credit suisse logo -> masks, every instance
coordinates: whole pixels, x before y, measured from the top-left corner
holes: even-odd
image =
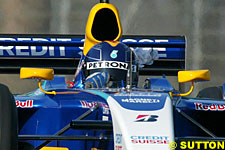
[[[154,115],[138,115],[135,121],[136,122],[154,122],[158,120],[156,119],[160,116]]]

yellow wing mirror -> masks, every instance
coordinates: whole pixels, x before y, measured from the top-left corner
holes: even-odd
[[[70,150],[68,148],[58,147],[44,147],[39,150]]]
[[[192,93],[192,92],[194,88],[194,82],[205,81],[209,81],[210,79],[210,71],[208,70],[194,70],[190,71],[179,71],[178,74],[178,81],[179,83],[192,82],[192,84],[191,88],[187,93],[177,94],[171,94],[174,96],[186,96]]]
[[[52,80],[54,79],[54,71],[53,69],[49,69],[35,68],[21,68],[20,71],[20,78],[23,79],[37,79]]]
[[[44,90],[41,86],[41,81],[42,79],[47,80],[53,80],[54,78],[54,70],[52,69],[35,68],[34,68],[21,68],[20,71],[20,78],[23,79],[38,79],[39,81],[39,83],[38,84],[41,91],[47,94],[52,94],[56,95],[56,92],[54,91],[48,92]]]

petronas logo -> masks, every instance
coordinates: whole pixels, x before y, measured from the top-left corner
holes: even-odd
[[[113,59],[117,58],[117,56],[118,50],[113,50],[110,55],[112,59],[113,57]]]

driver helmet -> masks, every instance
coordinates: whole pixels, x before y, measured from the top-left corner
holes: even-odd
[[[91,75],[97,72],[107,72],[110,76],[110,82],[112,82],[113,83],[109,86],[112,87],[122,87],[126,84],[128,72],[129,68],[132,66],[132,77],[133,83],[137,83],[137,72],[138,72],[134,54],[132,54],[132,65],[130,65],[130,55],[131,51],[133,53],[130,48],[126,45],[117,41],[106,41],[101,43],[97,44],[90,49],[86,56],[84,66],[85,66],[84,73],[86,78]]]

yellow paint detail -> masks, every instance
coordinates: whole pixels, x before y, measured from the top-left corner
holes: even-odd
[[[54,71],[53,69],[49,69],[35,68],[21,68],[20,71],[20,78],[23,79],[38,79],[53,80],[54,78]]]
[[[101,150],[103,149],[91,148],[91,150]]]
[[[198,81],[209,81],[210,79],[210,74],[209,70],[196,70],[192,71],[179,71],[178,74],[178,82],[181,83],[193,81],[197,82]]]
[[[186,96],[190,95],[193,91],[194,87],[194,82],[192,80],[192,84],[190,90],[186,93],[172,94],[172,96]]]
[[[51,94],[56,95],[56,92],[54,91],[48,92],[44,90],[41,86],[41,79],[39,79],[39,83],[38,84],[41,91],[46,94]]]
[[[114,47],[118,45],[120,42],[118,41],[104,41],[106,42],[110,44],[110,45]]]
[[[86,38],[84,44],[83,54],[86,55],[90,49],[92,47],[97,44],[103,42],[101,41],[100,41],[94,38],[92,34],[92,30],[93,22],[95,18],[97,12],[102,9],[107,8],[113,11],[116,17],[117,22],[118,26],[119,32],[117,36],[113,41],[118,41],[121,37],[122,33],[122,29],[119,17],[119,15],[118,11],[114,5],[107,3],[99,3],[95,5],[91,10],[89,14],[89,15],[86,27]]]
[[[44,147],[39,150],[70,150],[68,148],[58,147]]]

